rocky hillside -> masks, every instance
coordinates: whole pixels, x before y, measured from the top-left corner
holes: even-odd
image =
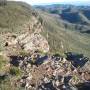
[[[10,61],[7,68],[10,69],[5,72],[0,73],[0,86],[1,90],[14,90],[18,89],[23,90],[21,89],[32,90],[82,90],[84,89],[89,90],[90,88],[90,60],[86,57],[81,54],[77,54],[69,52],[70,53],[66,53],[67,57],[66,59],[58,54],[53,55],[43,54],[38,51],[31,54],[27,54],[13,55],[9,57],[10,59]],[[5,65],[4,66],[5,68]]]
[[[5,16],[1,18],[0,27],[1,28],[0,33],[0,89],[3,90],[11,90],[11,87],[13,87],[13,89],[12,90],[15,90],[23,87],[19,86],[21,87],[16,86],[15,88],[15,84],[19,82],[15,82],[24,75],[26,71],[23,70],[28,68],[26,68],[22,69],[16,65],[20,64],[18,62],[19,58],[22,58],[21,60],[25,59],[26,56],[31,56],[28,58],[31,58],[31,64],[28,65],[32,65],[36,60],[34,53],[36,52],[39,52],[44,54],[48,52],[49,52],[49,46],[48,42],[45,37],[41,35],[42,29],[43,31],[42,20],[37,13],[29,5],[22,2],[6,2],[8,3],[3,6],[3,5],[0,6],[0,10],[3,12],[0,15],[4,15]],[[23,62],[20,62],[20,63],[24,63]],[[24,62],[26,63],[26,61],[24,61]],[[17,16],[18,14],[18,18]],[[23,64],[20,66],[22,66]],[[14,81],[15,83],[13,83]],[[20,84],[20,82],[18,83]],[[29,67],[30,69],[30,66]],[[11,83],[13,84],[10,84]]]
[[[61,22],[55,14],[55,16],[51,14],[42,11],[31,9],[33,8],[29,5],[25,3],[21,2],[6,2],[8,3],[4,5],[5,6],[1,5],[0,8],[2,19],[0,16],[0,90],[80,90],[85,89],[89,90],[90,88],[90,59],[88,58],[90,54],[90,49],[89,45],[90,43],[89,36],[81,34],[81,33],[74,31],[69,30],[65,28],[64,23],[59,23]],[[78,53],[69,52],[73,51]]]
[[[1,28],[0,32],[0,36],[1,40],[0,38],[1,46],[0,44],[1,48],[0,46],[1,51],[6,49],[8,49],[4,46],[13,46],[13,48],[16,44],[17,45],[25,49],[26,50],[30,50],[28,49],[32,50],[34,49],[36,50],[41,49],[42,53],[44,50],[43,50],[44,48],[48,50],[45,50],[46,53],[49,49],[49,47],[47,42],[44,38],[40,33],[41,32],[43,28],[42,25],[42,21],[40,21],[40,17],[38,15],[31,7],[31,6],[25,3],[21,2],[8,2],[7,5],[3,6],[0,6],[0,10],[2,11],[1,16],[4,15],[1,19],[0,26],[1,24],[0,28]]]
[[[81,31],[85,30],[86,32],[86,27],[89,31],[89,26],[87,26],[83,25],[83,26],[78,24],[78,25],[73,24],[60,19],[60,16],[59,16],[55,14],[54,15],[38,10],[35,11],[35,10],[31,8],[31,6],[25,3],[19,2],[8,2],[6,6],[4,7],[1,6],[0,9],[2,13],[1,14],[1,24],[2,26],[0,28],[1,28],[0,33],[1,31],[0,40],[0,51],[4,50],[6,48],[4,48],[6,40],[7,39],[2,37],[8,36],[7,34],[8,31],[11,35],[8,35],[11,36],[14,34],[16,34],[16,36],[22,35],[22,34],[30,31],[30,33],[35,32],[33,31],[39,32],[39,29],[38,31],[40,24],[39,22],[43,23],[42,24],[40,28],[44,27],[43,28],[43,30],[41,32],[42,35],[47,39],[50,46],[50,52],[56,53],[57,52],[62,54],[62,55],[66,52],[73,51],[71,52],[76,52],[85,54],[88,57],[90,57],[90,46],[89,48],[90,40],[90,35],[88,35],[85,33],[81,33],[77,32],[79,28],[80,29],[81,27]],[[68,12],[67,8],[66,11],[64,10],[63,12]],[[38,28],[37,30],[35,29]],[[69,12],[71,12],[70,10]],[[18,14],[18,18],[17,16]],[[7,22],[8,20],[8,24]]]

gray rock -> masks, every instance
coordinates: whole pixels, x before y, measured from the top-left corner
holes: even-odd
[[[67,85],[63,85],[62,89],[65,90],[79,90],[74,86],[70,85],[66,84]]]
[[[50,82],[49,78],[45,77],[43,81],[45,82],[43,83],[49,83]]]
[[[90,61],[87,61],[85,65],[81,68],[80,69],[81,72],[86,72],[87,70],[90,74]]]

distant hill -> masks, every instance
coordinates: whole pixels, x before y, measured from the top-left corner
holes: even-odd
[[[43,32],[44,34],[47,38],[51,46],[51,50],[54,52],[61,52],[59,53],[66,51],[71,51],[76,52],[83,53],[88,56],[90,57],[90,51],[89,53],[90,49],[90,45],[89,47],[90,41],[90,22],[89,18],[90,10],[89,6],[85,7],[87,6],[78,6],[66,5],[62,5],[57,4],[53,5],[39,6],[34,6],[34,9],[35,7],[37,12],[38,10],[38,12],[42,18],[44,23],[44,25],[43,25],[45,29]],[[64,49],[62,51],[62,42],[63,44]]]
[[[61,21],[62,19],[63,21],[64,22],[66,26],[70,28],[71,26],[71,29],[73,25],[74,27],[74,29],[80,31],[84,33],[88,33],[89,35],[90,31],[90,6],[75,6],[71,5],[57,4],[53,4],[55,5],[50,5],[40,6],[36,6],[34,7],[50,13],[56,15],[58,15]],[[69,26],[67,25],[70,24]]]
[[[58,17],[54,16],[51,14],[49,14],[45,12],[39,11],[40,14],[43,19],[44,24],[43,22],[44,29],[42,33],[47,39],[49,42],[51,48],[51,52],[57,52],[62,53],[66,51],[68,52],[69,51],[81,53],[83,53],[87,56],[90,57],[90,45],[89,47],[90,41],[90,36],[89,34],[81,33],[76,30],[73,30],[74,26],[73,24],[73,26],[66,29],[65,27],[65,23],[61,20],[58,19]],[[70,22],[69,24],[68,22],[68,26],[71,26]],[[63,44],[63,49],[62,47]]]

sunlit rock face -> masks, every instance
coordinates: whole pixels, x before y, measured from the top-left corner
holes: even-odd
[[[20,45],[23,45],[24,50],[29,51],[34,51],[38,50],[44,52],[48,52],[49,50],[49,46],[47,41],[41,34],[37,33],[32,33],[34,34],[28,35],[29,34],[20,36],[17,38],[17,41],[19,41]]]
[[[13,46],[17,45],[18,46],[22,48],[22,49],[26,51],[31,51],[29,52],[34,51],[36,51],[37,50],[45,53],[49,51],[49,45],[46,39],[39,33],[34,33],[30,34],[28,33],[24,33],[26,34],[22,34],[18,36],[17,37],[16,39],[12,39],[12,40],[8,42],[8,45]]]

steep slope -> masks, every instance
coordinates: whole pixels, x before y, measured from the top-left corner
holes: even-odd
[[[41,9],[43,11],[48,12],[54,15],[58,15],[59,19],[62,20],[64,21],[62,22],[68,22],[64,24],[68,27],[65,28],[67,29],[73,28],[73,30],[77,30],[81,32],[81,33],[85,33],[89,34],[90,32],[90,16],[89,18],[90,14],[90,8],[89,10],[90,6],[79,6],[69,5],[57,4],[53,4],[55,5],[51,5],[39,6],[35,6],[35,8]],[[67,25],[70,24],[69,26]]]
[[[70,31],[70,29],[66,29],[64,25],[66,25],[64,24],[66,23],[61,20],[57,18],[59,17],[54,16],[51,14],[46,13],[42,11],[39,11],[40,14],[43,19],[43,21],[44,31],[42,33],[47,39],[48,40],[51,47],[51,51],[55,52],[64,53],[70,51],[82,53],[89,57],[90,57],[90,45],[89,47],[90,41],[90,36],[85,34],[80,33],[71,29]]]
[[[15,2],[8,2],[7,5],[3,6],[0,6],[0,13],[1,11],[0,16],[0,33],[4,32],[8,32],[6,31],[11,32],[20,32],[22,28],[21,28],[25,22],[27,22],[30,17],[32,16],[32,12],[31,8],[26,8],[28,7],[24,6],[24,3],[17,2],[19,3]]]
[[[0,46],[0,50],[1,50],[5,49],[3,48],[5,44],[5,40],[4,39],[7,35],[7,34],[11,33],[12,34],[19,34],[17,35],[24,33],[28,31],[32,32],[31,33],[35,31],[36,26],[37,28],[38,21],[32,30],[31,29],[35,21],[36,22],[38,18],[38,17],[37,13],[31,8],[31,6],[23,2],[7,2],[7,5],[3,6],[0,6],[0,13],[1,11],[0,16],[0,44],[1,42]]]
[[[61,14],[61,18],[71,23],[81,24],[85,25],[89,25],[90,23],[90,22],[82,13],[74,12],[65,12]]]

